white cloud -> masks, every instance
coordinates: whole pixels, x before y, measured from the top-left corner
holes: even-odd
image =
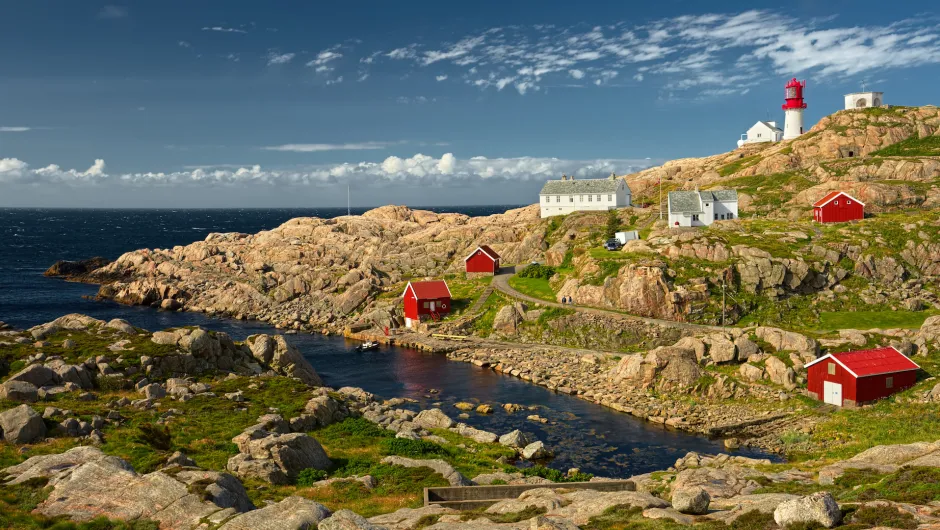
[[[448,75],[437,75],[435,79],[439,82],[446,81],[444,80],[448,79]]]
[[[598,27],[506,26],[465,35],[450,43],[412,43],[369,57],[407,62],[420,67],[443,62],[459,70],[466,83],[484,90],[505,88],[495,81],[516,75],[514,85],[521,95],[537,90],[547,81],[562,82],[559,77],[590,78],[598,85],[608,84],[613,76],[603,73],[632,69],[634,81],[659,80],[666,91],[689,90],[692,86],[713,85],[717,89],[745,90],[778,74],[839,78],[895,68],[906,68],[940,63],[940,28],[933,19],[925,17],[867,26],[840,26],[837,19],[801,19],[771,11],[752,10],[738,13],[677,16],[639,25],[621,21]],[[695,81],[682,83],[689,77]],[[734,77],[734,86],[727,86]]]
[[[229,33],[234,33],[245,34],[248,32],[242,29],[229,27],[215,26],[209,27],[203,27],[201,31],[207,31]]]
[[[178,46],[181,47],[186,48],[190,48],[191,46],[192,45],[188,42],[183,40],[179,40],[181,41],[178,41]]]
[[[15,126],[0,126],[0,132],[26,132],[31,130],[31,127]]]
[[[330,85],[342,83],[344,78],[342,77],[344,76],[338,76],[338,77],[334,79],[330,79],[326,81],[326,85]]]
[[[396,142],[360,142],[358,143],[330,144],[326,143],[302,144],[287,144],[276,146],[271,146],[263,147],[264,150],[290,152],[318,152],[331,151],[354,150],[369,150],[384,149]]]
[[[370,77],[370,74],[367,72],[363,72],[365,73],[361,73],[357,79],[358,82],[362,82],[366,80]]]
[[[98,13],[96,18],[103,19],[112,19],[110,20],[126,18],[129,13],[127,8],[123,6],[113,5],[105,5]]]
[[[472,186],[495,180],[538,181],[566,174],[584,178],[602,178],[613,172],[620,174],[634,172],[655,164],[650,160],[607,159],[589,160],[566,160],[554,158],[521,157],[517,158],[488,158],[479,156],[461,160],[451,153],[445,153],[439,159],[419,153],[407,158],[390,156],[381,162],[364,162],[311,166],[295,169],[265,169],[258,165],[231,167],[227,165],[196,168],[173,172],[147,172],[112,174],[106,173],[104,160],[98,160],[86,171],[64,170],[55,164],[33,170],[23,161],[13,158],[0,159],[0,183],[52,183],[76,186],[101,184],[145,187],[182,185],[210,187],[214,186],[259,184],[297,186],[331,185],[340,182],[349,182],[372,186],[390,185],[420,187],[458,184]]]
[[[319,72],[331,70],[333,69],[327,66],[327,64],[343,57],[343,54],[336,51],[334,47],[320,52],[316,58],[306,63],[306,66],[311,67],[319,67],[315,70]]]
[[[274,52],[270,52],[267,57],[267,65],[275,65],[286,64],[292,61],[296,54],[294,53],[289,53],[279,54]]]

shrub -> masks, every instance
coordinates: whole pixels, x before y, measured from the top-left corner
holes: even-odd
[[[859,524],[874,527],[879,526],[900,529],[912,529],[917,528],[919,524],[911,513],[899,511],[898,508],[891,506],[864,506],[855,511],[851,518],[851,523]]]
[[[416,440],[397,438],[382,439],[381,446],[382,453],[388,455],[395,455],[411,457],[420,457],[430,455],[443,455],[447,454],[447,450],[438,444],[424,440]]]
[[[555,268],[549,266],[533,264],[528,266],[517,274],[520,278],[534,278],[547,280],[554,276],[556,272]]]
[[[326,471],[313,468],[308,468],[301,471],[298,475],[296,482],[297,485],[303,487],[309,487],[318,481],[326,479],[328,475]]]
[[[96,380],[98,388],[103,391],[118,391],[123,390],[128,383],[129,382],[122,377],[117,377],[99,376]]]
[[[138,433],[135,438],[136,441],[142,444],[150,446],[158,450],[167,451],[171,449],[172,443],[170,432],[168,426],[160,426],[156,424],[145,423],[138,427]]]
[[[621,223],[617,210],[608,210],[608,212],[605,235],[609,239],[615,237],[616,233],[620,231]]]

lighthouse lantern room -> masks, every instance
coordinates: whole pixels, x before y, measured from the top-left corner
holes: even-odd
[[[785,97],[786,101],[782,108],[785,112],[785,122],[783,140],[788,140],[796,138],[803,133],[803,111],[807,106],[803,98],[803,91],[806,85],[805,80],[801,82],[794,78],[785,85]]]

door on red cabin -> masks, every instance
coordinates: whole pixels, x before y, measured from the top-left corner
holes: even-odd
[[[840,407],[843,405],[842,394],[842,384],[828,381],[824,381],[824,403],[835,405]]]

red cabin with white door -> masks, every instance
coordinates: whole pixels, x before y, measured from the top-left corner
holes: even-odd
[[[438,320],[451,311],[451,293],[445,281],[421,281],[408,283],[403,294],[403,302],[406,327],[410,328],[421,321],[430,319]]]
[[[828,354],[806,365],[809,394],[816,399],[838,406],[852,407],[882,399],[912,386],[916,383],[919,366],[892,346],[874,349]]]
[[[832,191],[813,205],[814,211],[814,221],[824,223],[843,222],[855,220],[860,220],[864,218],[864,204],[846,193],[841,191]]]
[[[500,267],[500,256],[492,249],[486,245],[480,246],[465,259],[465,263],[466,273],[497,274]]]

